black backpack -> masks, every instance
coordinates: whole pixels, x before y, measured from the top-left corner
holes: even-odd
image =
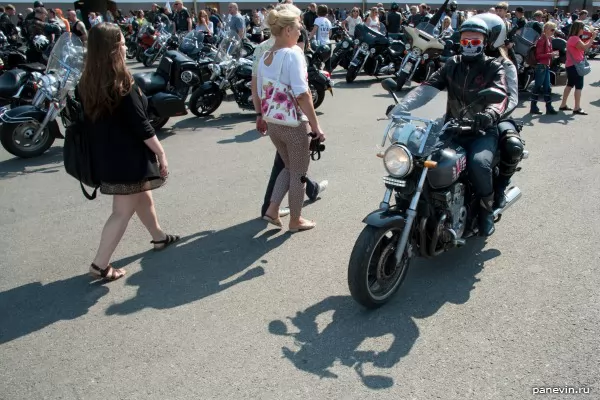
[[[64,163],[65,171],[79,181],[81,189],[85,197],[89,200],[96,199],[97,191],[101,183],[94,177],[91,151],[92,147],[91,138],[86,132],[82,106],[80,102],[68,95],[66,108],[68,108],[69,120],[72,122],[66,127],[63,151]],[[85,190],[84,185],[91,187],[95,190],[90,194]]]

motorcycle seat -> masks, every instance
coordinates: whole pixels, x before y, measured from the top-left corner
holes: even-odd
[[[133,75],[135,82],[145,95],[152,95],[165,89],[167,84],[167,80],[161,75],[155,72],[151,72],[149,73],[139,73]]]
[[[26,76],[27,72],[19,69],[13,69],[6,72],[0,76],[0,97],[4,98],[8,98],[14,96],[17,92],[21,84],[23,79]]]
[[[29,63],[25,64],[20,64],[19,67],[20,68],[26,71],[31,72],[38,72],[42,73],[46,70],[46,66],[44,64],[38,63]]]

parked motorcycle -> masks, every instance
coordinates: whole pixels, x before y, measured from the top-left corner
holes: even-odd
[[[451,119],[441,127],[433,120],[414,116],[409,113],[402,112],[392,116],[385,130],[381,146],[387,148],[378,154],[388,175],[383,178],[386,191],[378,209],[367,216],[363,221],[366,225],[355,243],[348,266],[348,284],[352,297],[359,303],[368,308],[376,308],[388,302],[400,286],[406,276],[411,260],[419,255],[425,258],[436,257],[447,251],[465,244],[465,239],[476,230],[479,205],[467,176],[467,156],[465,150],[453,141],[458,135],[479,134],[471,131],[472,122],[464,119]],[[504,208],[493,210],[498,222],[506,210],[522,197],[519,187],[512,187],[506,192],[507,202]],[[494,89],[484,89],[478,93],[478,102],[497,103],[505,100],[506,94]],[[395,83],[383,81],[382,86],[393,94]],[[499,153],[494,162],[495,167],[499,161]],[[462,115],[472,106],[467,106]],[[528,157],[525,151],[523,158]]]
[[[327,44],[326,46],[319,46],[314,52],[310,51],[304,54],[307,61],[308,81],[312,96],[314,109],[316,109],[321,105],[324,100],[326,91],[329,91],[333,96],[333,84],[330,78],[331,77],[330,73],[322,69],[323,65],[327,62],[330,56],[330,48]]]
[[[331,57],[330,66],[329,72],[333,72],[338,65],[347,70],[352,60],[355,48],[354,40],[349,34],[346,30],[342,30],[339,34],[340,34],[340,40],[336,45],[334,49],[333,53]]]
[[[42,64],[36,63],[30,64],[23,64],[16,68],[4,72],[0,77],[0,114],[11,108],[26,104],[31,104],[37,90],[37,86],[38,82],[41,78],[46,67]]]
[[[235,32],[230,31],[221,39],[216,57],[213,63],[208,66],[212,72],[210,79],[195,90],[190,97],[189,106],[191,112],[198,117],[209,115],[216,111],[225,98],[227,89],[231,91],[238,106],[244,110],[254,110],[251,91],[252,67],[252,61],[248,59],[239,57],[242,47],[242,40]]]
[[[135,57],[138,62],[143,62],[144,58],[144,54],[146,50],[150,48],[154,43],[156,39],[157,35],[155,29],[152,25],[148,23],[144,23],[139,29],[137,36],[137,47]]]
[[[159,24],[158,30],[158,34],[156,37],[156,39],[150,47],[144,52],[144,56],[142,58],[142,62],[145,67],[151,67],[155,61],[159,59],[168,49],[169,43],[173,43],[171,39],[173,35],[166,30],[164,24]],[[174,48],[178,48],[178,42],[177,45],[173,44]]]
[[[355,27],[355,37],[354,41],[356,48],[354,55],[347,70],[346,80],[349,84],[354,81],[362,69],[369,75],[374,76],[386,75],[394,73],[401,62],[405,45],[400,41],[395,41],[376,31],[364,24],[360,24]]]
[[[406,42],[406,53],[395,79],[399,91],[408,82],[413,81],[419,83],[425,81],[431,77],[431,75],[441,67],[440,57],[447,48],[446,43],[433,35],[434,26],[426,22],[420,24],[416,27],[408,26],[404,27]]]
[[[85,49],[80,39],[75,35],[64,33],[57,41],[49,57],[45,73],[37,83],[38,88],[31,105],[23,105],[10,109],[1,115],[0,119],[3,123],[0,127],[0,142],[7,151],[16,156],[24,158],[36,157],[42,154],[52,145],[56,138],[63,138],[56,119],[59,115],[64,126],[68,125],[72,120],[65,108],[68,101],[68,94],[75,88],[83,70]]]
[[[207,77],[209,73],[208,67],[213,61],[205,60],[196,61],[177,51],[170,50],[166,52],[155,72],[134,74],[132,78],[148,99],[148,111],[151,124],[155,130],[162,128],[172,116],[187,115],[185,103],[189,93],[199,86],[203,81],[203,76]]]
[[[178,51],[195,60],[208,58],[213,59],[215,58],[218,49],[213,45],[205,42],[205,36],[204,32],[195,30],[187,33],[181,40]]]

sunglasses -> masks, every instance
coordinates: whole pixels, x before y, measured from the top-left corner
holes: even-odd
[[[467,46],[470,44],[476,47],[482,45],[483,41],[484,40],[478,39],[462,39],[461,38],[460,43],[462,46]]]

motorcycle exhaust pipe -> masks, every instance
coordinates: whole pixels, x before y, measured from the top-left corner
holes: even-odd
[[[516,186],[511,188],[506,192],[506,203],[505,207],[494,210],[493,214],[495,218],[496,218],[509,208],[521,198],[522,194],[521,190],[517,187]]]

